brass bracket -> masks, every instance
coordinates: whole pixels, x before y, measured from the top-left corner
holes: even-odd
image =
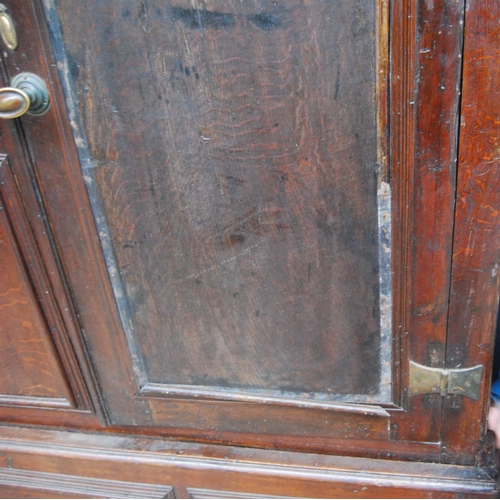
[[[459,395],[478,400],[480,395],[480,388],[483,370],[483,365],[478,365],[472,368],[458,369],[442,369],[429,367],[410,361],[409,393],[410,397],[420,394],[439,394],[443,397],[449,395]]]

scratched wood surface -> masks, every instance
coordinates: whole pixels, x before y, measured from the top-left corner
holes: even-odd
[[[479,440],[486,432],[486,414],[489,407],[491,376],[488,372],[491,366],[496,318],[498,310],[500,243],[500,178],[499,174],[500,114],[500,66],[499,27],[500,3],[488,0],[474,0],[467,3],[465,18],[464,67],[460,131],[460,150],[457,183],[456,220],[454,237],[446,364],[450,369],[482,365],[486,368],[482,381],[482,394],[479,403],[466,398],[462,401],[450,395],[444,401],[442,461],[473,463]]]
[[[64,269],[78,315],[73,317],[81,327],[106,398],[96,400],[96,407],[104,401],[112,418],[106,433],[122,433],[127,454],[132,449],[130,432],[139,436],[136,455],[126,457],[135,467],[124,472],[122,456],[114,466],[109,458],[112,445],[102,433],[93,437],[101,449],[82,463],[81,443],[91,447],[88,430],[98,429],[78,412],[1,406],[0,418],[10,423],[2,431],[2,440],[13,438],[24,442],[14,456],[8,443],[1,467],[52,473],[130,480],[130,474],[148,474],[136,466],[150,449],[146,435],[167,437],[150,444],[164,456],[166,443],[172,444],[173,464],[184,453],[183,443],[173,442],[171,438],[220,444],[199,450],[203,457],[221,457],[221,469],[204,474],[185,469],[185,480],[173,471],[181,496],[188,488],[279,494],[275,467],[283,454],[264,456],[266,489],[255,481],[255,447],[295,450],[290,456],[292,466],[300,450],[308,452],[307,468],[321,472],[316,486],[309,474],[298,488],[289,474],[282,480],[284,494],[307,496],[389,496],[383,484],[393,488],[405,469],[411,488],[391,490],[397,497],[430,495],[429,484],[443,486],[440,470],[451,480],[447,466],[425,465],[429,475],[417,477],[412,464],[403,465],[399,460],[444,461],[487,465],[484,450],[477,451],[488,388],[485,377],[482,401],[458,405],[449,397],[445,402],[445,416],[428,402],[412,400],[402,409],[365,415],[354,407],[343,411],[265,405],[133,398],[135,389],[122,337],[113,327],[114,309],[108,303],[100,250],[73,147],[73,141],[57,81],[56,65],[36,36],[22,37],[20,49],[4,59],[12,74],[28,69],[43,75],[51,86],[54,108],[41,120],[27,117],[20,120],[35,161],[33,177],[20,168],[19,157],[13,164],[15,183],[23,193],[22,204],[32,215],[29,225],[37,235],[35,247],[45,248],[42,236],[50,226],[55,244],[42,253],[45,259],[55,249],[61,257],[61,267],[47,267],[56,271]],[[405,356],[393,362],[405,366],[409,357],[424,361],[428,343],[432,347],[443,338],[446,301],[442,292],[449,280],[443,269],[450,269],[448,236],[454,231],[449,217],[456,133],[456,85],[459,75],[463,2],[426,2],[405,0],[391,3],[392,85],[391,107],[392,179],[395,196],[394,226],[403,225],[395,247],[396,253],[409,252],[398,261],[396,283],[415,257],[418,263],[408,267],[406,289],[396,289],[410,320],[396,324],[406,335]],[[498,78],[496,50],[498,10],[491,0],[471,0],[467,6],[463,113],[458,184],[458,203],[456,224],[447,367],[489,363],[491,319],[496,299],[498,245],[488,245],[497,238],[498,184],[495,177],[497,116],[494,112]],[[372,471],[370,464],[354,470],[345,484],[326,487],[324,473],[332,467],[331,454],[397,458],[377,461],[381,474],[368,490],[358,486],[360,474]],[[9,425],[12,421],[71,427],[73,432],[63,432],[55,439],[64,445],[59,458],[39,428],[15,429]],[[227,478],[228,452],[220,443],[235,443],[242,454],[231,459],[249,458],[250,474]],[[38,33],[19,13],[32,7],[41,12],[41,3],[29,0],[3,0],[16,14],[16,25],[21,33]],[[0,124],[2,150],[16,156],[9,127],[18,129],[17,124]],[[38,181],[48,216],[48,225],[36,206],[37,197],[25,195]],[[166,469],[162,462],[141,482],[164,484]],[[208,34],[189,15],[176,13],[174,25],[182,20],[199,34]],[[449,496],[473,496],[471,484],[461,482]],[[48,290],[35,284],[32,262],[24,262],[36,290]],[[474,469],[487,484],[490,495],[494,484],[482,474],[488,469]],[[456,471],[465,481],[468,467],[457,467]],[[88,64],[103,64],[103,58],[89,59]],[[21,242],[22,259],[26,259],[26,242]],[[12,223],[18,211],[7,209]],[[430,349],[431,361],[443,362]],[[96,42],[90,40],[81,46],[83,51]],[[68,355],[57,343],[62,360]],[[57,293],[62,309],[64,292]],[[428,485],[423,494],[420,488],[422,481]],[[19,224],[12,224],[17,239]],[[217,8],[227,14],[224,6],[221,2]],[[403,366],[402,391],[406,383]],[[54,338],[61,334],[51,327]],[[445,496],[442,488],[435,496]],[[108,437],[116,443],[117,435]],[[51,294],[59,288],[53,284]],[[425,242],[429,247],[426,260]]]
[[[91,8],[72,0],[57,3],[95,173],[139,349],[151,382],[371,395],[379,390],[379,336],[376,180],[375,39],[375,1],[290,1],[206,2],[195,9],[190,1],[97,2]],[[79,27],[92,25],[93,37]]]
[[[464,1],[448,2],[424,2],[413,0],[406,2],[393,2],[391,14],[392,32],[392,104],[391,127],[395,132],[391,138],[392,144],[391,172],[394,214],[393,253],[394,273],[393,308],[395,327],[406,334],[401,338],[401,346],[404,357],[400,365],[401,377],[393,377],[396,383],[401,381],[403,388],[408,382],[408,359],[433,367],[445,367],[447,325],[458,147],[458,125],[460,105],[458,89],[461,83]],[[404,396],[399,402],[412,411],[394,415],[392,428],[395,438],[410,441],[439,442],[440,428],[436,423],[440,420],[442,398],[438,395],[425,395],[413,397],[405,401],[404,392],[398,392]]]

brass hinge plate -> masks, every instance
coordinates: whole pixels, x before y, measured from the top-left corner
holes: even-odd
[[[442,369],[429,367],[410,361],[410,374],[409,393],[410,397],[420,394],[432,394],[436,393],[442,396],[451,395],[461,395],[475,400],[479,399],[483,368],[482,364],[471,368],[459,369]]]

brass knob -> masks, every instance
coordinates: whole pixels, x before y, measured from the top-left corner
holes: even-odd
[[[8,14],[6,6],[0,3],[0,35],[7,47],[12,50],[16,50],[18,45],[17,36],[14,24],[9,14]]]
[[[43,80],[36,75],[31,73],[21,73],[14,78],[11,83],[12,87],[0,88],[0,118],[9,119],[20,117],[25,113],[38,116],[43,114],[50,108],[50,100],[46,85]]]

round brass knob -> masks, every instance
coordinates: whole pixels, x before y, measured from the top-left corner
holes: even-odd
[[[16,88],[8,87],[0,88],[0,117],[6,119],[12,119],[21,116],[28,111],[30,104],[29,96],[23,91]]]
[[[36,75],[31,73],[21,73],[14,78],[11,83],[12,87],[0,88],[0,118],[9,119],[20,117],[25,113],[38,116],[43,114],[50,108],[50,98],[44,81]]]

